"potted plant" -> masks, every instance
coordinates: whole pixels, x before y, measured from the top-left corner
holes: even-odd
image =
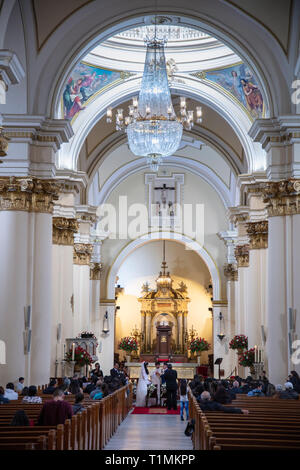
[[[138,343],[134,337],[125,337],[121,339],[119,344],[119,348],[127,353],[126,358],[127,362],[130,362],[130,356],[132,352],[136,352],[138,349]]]
[[[203,338],[194,338],[190,343],[189,348],[192,353],[197,355],[197,361],[200,366],[201,359],[201,355],[202,351],[208,351],[210,347],[210,344]]]
[[[241,335],[237,335],[230,341],[229,346],[230,349],[237,350],[239,356],[240,355],[242,354],[244,350],[248,348],[248,337],[242,334]]]
[[[74,354],[75,370],[78,371],[84,366],[92,364],[92,358],[90,354],[80,346],[77,346],[75,349]],[[67,353],[66,353],[65,357],[65,361],[68,362],[72,362],[73,351],[71,347]]]
[[[252,375],[254,372],[254,368],[255,352],[254,348],[251,348],[251,349],[244,351],[243,351],[239,357],[239,364],[244,367],[249,367]]]

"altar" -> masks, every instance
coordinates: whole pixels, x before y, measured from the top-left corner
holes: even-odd
[[[183,379],[192,380],[197,371],[198,363],[172,363],[172,368],[177,371],[177,379]],[[139,379],[140,373],[142,363],[138,362],[130,362],[125,364],[128,367],[130,379]],[[151,374],[155,368],[155,362],[149,363],[147,367],[149,371],[149,375],[151,376]]]
[[[167,264],[165,260],[165,241],[163,247],[163,260],[160,273],[156,281],[156,288],[152,290],[147,283],[142,287],[143,294],[138,300],[141,306],[141,336],[140,359],[144,360],[148,357],[164,360],[168,360],[171,356],[177,362],[186,362],[188,357],[188,336],[187,327],[188,305],[190,301],[187,291],[187,287],[182,281],[177,288],[173,286],[173,280],[167,270]]]

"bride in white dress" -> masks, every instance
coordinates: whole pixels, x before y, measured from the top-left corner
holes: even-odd
[[[148,362],[143,362],[141,368],[140,375],[137,388],[136,397],[136,406],[139,407],[145,407],[146,405],[147,387],[151,382],[148,377],[149,373],[147,368]]]

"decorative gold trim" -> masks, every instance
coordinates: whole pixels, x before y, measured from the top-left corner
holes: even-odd
[[[228,263],[224,265],[224,274],[228,281],[237,281],[238,279],[238,270],[236,265],[231,263]]]
[[[268,216],[270,217],[291,215],[300,214],[300,180],[294,179],[289,179],[276,182],[268,182],[261,185],[264,201],[267,205]]]
[[[52,213],[53,209],[54,201],[58,199],[58,195],[60,190],[60,186],[56,180],[39,179],[35,177],[0,177],[0,210],[5,211],[10,211],[8,210],[46,213]]]
[[[104,304],[115,304],[116,302],[116,300],[114,299],[100,299],[100,303],[101,305]]]
[[[240,245],[235,248],[235,256],[237,261],[238,267],[239,268],[244,267],[248,267],[249,265],[249,245]]]
[[[77,243],[74,244],[73,259],[73,264],[80,265],[90,265],[90,260],[93,249],[93,245],[91,244]]]
[[[74,244],[74,233],[78,231],[79,224],[77,220],[69,218],[61,217],[54,217],[52,220],[53,229],[52,238],[52,243],[56,245],[60,245],[73,246]]]
[[[247,223],[247,232],[249,236],[250,244],[249,249],[264,249],[268,247],[268,222],[269,221],[265,220],[264,221],[254,222]]]
[[[213,302],[212,300],[212,304],[215,308],[215,306],[228,306],[228,301],[226,300],[214,300]]]
[[[90,268],[90,280],[100,280],[101,276],[101,273],[103,269],[103,267],[102,263],[91,263]]]

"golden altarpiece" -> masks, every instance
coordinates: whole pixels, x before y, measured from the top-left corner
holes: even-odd
[[[145,360],[152,361],[156,358],[163,359],[167,359],[171,357],[176,361],[187,362],[188,358],[188,343],[187,320],[189,299],[186,286],[182,281],[177,288],[173,288],[173,281],[167,269],[167,264],[165,260],[165,248],[164,251],[164,257],[161,268],[162,269],[156,281],[156,289],[150,291],[148,283],[143,285],[143,295],[138,299],[141,305],[141,336],[140,359]]]

